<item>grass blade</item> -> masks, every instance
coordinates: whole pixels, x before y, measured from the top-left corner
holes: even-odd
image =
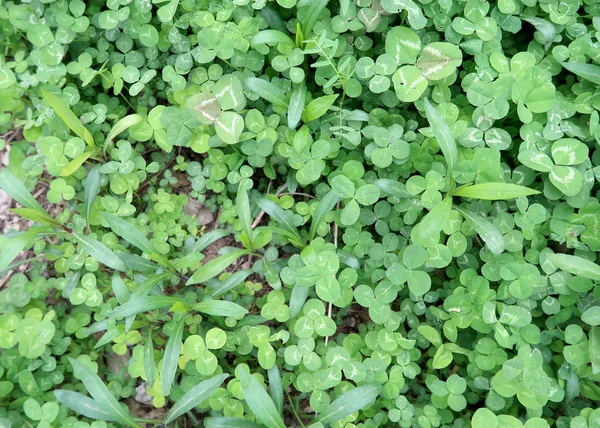
[[[292,290],[289,306],[289,313],[290,319],[294,319],[301,311],[308,296],[310,289],[309,287],[305,287],[295,284]]]
[[[306,89],[305,82],[303,81],[295,85],[291,95],[289,105],[287,117],[288,128],[292,129],[296,128],[301,119],[304,108],[306,97]]]
[[[284,396],[282,380],[280,371],[276,364],[270,369],[268,370],[269,388],[270,395],[279,413],[283,415],[283,404]]]
[[[264,426],[244,419],[231,417],[211,417],[207,418],[203,421],[205,428],[264,428]]]
[[[101,263],[113,269],[120,271],[125,271],[126,267],[120,258],[111,250],[103,244],[95,239],[85,235],[76,232],[72,232],[74,237],[80,246],[84,248],[88,254]]]
[[[251,273],[252,275],[252,270],[248,269],[237,271],[229,277],[217,285],[210,294],[211,298],[216,298],[226,293],[234,288],[246,279]]]
[[[471,222],[472,225],[494,255],[499,255],[505,250],[505,241],[504,237],[493,224],[486,219],[468,210],[463,209],[459,207],[453,207],[456,209],[462,214],[464,218]]]
[[[161,374],[162,390],[163,396],[168,396],[170,392],[177,372],[179,356],[180,355],[185,317],[183,316],[180,320],[174,335],[170,337],[166,344],[162,363]]]
[[[146,376],[148,386],[153,387],[155,380],[155,371],[154,350],[152,337],[153,329],[149,326],[148,332],[144,346],[144,372]]]
[[[185,303],[185,300],[181,298],[172,296],[146,296],[142,297],[134,297],[127,302],[114,308],[105,315],[108,317],[112,317],[119,318],[131,316],[140,313],[171,306],[177,303]]]
[[[379,387],[372,385],[365,385],[343,393],[340,397],[333,401],[321,414],[318,419],[319,422],[323,424],[328,424],[339,420],[370,405],[379,395]]]
[[[569,273],[596,281],[600,281],[600,266],[589,260],[576,256],[564,254],[548,254],[548,258],[553,265],[562,270]]]
[[[399,182],[395,180],[387,179],[378,179],[373,183],[382,191],[386,193],[399,199],[413,199],[415,196],[407,192],[404,184]]]
[[[236,199],[236,205],[238,216],[242,224],[243,230],[247,237],[251,243],[253,234],[252,229],[252,221],[250,204],[247,189],[240,183],[237,194]]]
[[[585,63],[567,62],[561,62],[562,66],[573,73],[582,78],[589,81],[600,85],[600,66],[592,64]]]
[[[100,408],[112,416],[115,421],[130,427],[142,428],[135,421],[130,414],[126,412],[99,377],[86,365],[80,361],[68,356],[69,361],[73,368],[75,375],[81,380],[89,394],[91,395]]]
[[[13,208],[8,210],[18,215],[23,218],[36,222],[54,227],[61,228],[62,226],[60,223],[46,214],[37,210],[29,208]]]
[[[192,285],[200,283],[203,283],[219,274],[228,267],[241,256],[248,253],[248,250],[238,249],[225,254],[207,262],[192,275],[186,283],[186,285]]]
[[[293,48],[295,47],[294,41],[286,34],[280,31],[271,29],[260,31],[253,37],[250,44],[254,47],[261,44],[266,44],[270,45],[283,44],[287,45]]]
[[[113,293],[117,299],[118,303],[122,304],[126,302],[129,298],[130,294],[129,290],[122,279],[120,275],[114,272],[111,281],[111,286]]]
[[[316,235],[318,229],[321,224],[325,219],[328,214],[332,211],[336,204],[339,200],[339,196],[332,190],[331,190],[322,198],[317,207],[313,215],[310,231],[310,240],[313,240]]]
[[[36,210],[51,218],[27,189],[24,184],[7,169],[5,168],[0,171],[0,187],[13,199],[25,207]]]
[[[270,102],[274,105],[282,109],[288,109],[288,104],[285,95],[277,86],[263,79],[252,77],[245,78],[244,84],[246,88],[255,93],[264,99]]]
[[[437,205],[428,213],[420,221],[411,231],[411,238],[413,242],[419,245],[423,245],[439,236],[439,234],[450,214],[452,206],[452,197],[448,196]]]
[[[75,158],[64,167],[61,171],[60,175],[64,178],[73,174],[84,164],[86,160],[94,154],[91,150],[80,155]]]
[[[221,374],[213,377],[198,384],[190,389],[178,400],[172,406],[164,420],[164,424],[167,425],[172,422],[180,416],[191,410],[210,397],[213,392],[216,391],[229,375],[227,374]]]
[[[235,316],[244,315],[248,313],[246,309],[239,305],[235,303],[227,301],[217,300],[207,300],[193,305],[191,309],[192,309],[205,314],[215,316]]]
[[[223,229],[218,229],[209,232],[200,237],[190,248],[189,253],[197,251],[202,251],[217,240],[222,238],[228,235],[227,231]]]
[[[148,255],[157,254],[158,252],[152,244],[142,232],[129,222],[121,218],[114,215],[103,212],[100,214],[106,221],[114,232],[118,235],[143,252],[147,253]]]
[[[527,187],[509,183],[486,183],[464,186],[457,189],[452,192],[452,196],[456,196],[480,199],[483,200],[506,200],[526,196],[534,195],[540,193],[539,191],[531,189]]]
[[[112,422],[116,421],[112,414],[105,410],[94,400],[82,394],[72,391],[59,389],[52,392],[58,401],[70,409],[79,414],[94,420],[110,421]]]
[[[451,175],[451,171],[458,160],[458,156],[457,145],[449,127],[442,117],[433,105],[432,105],[426,97],[424,100],[424,106],[426,115],[436,140],[440,146],[448,167],[448,175]]]
[[[260,208],[268,214],[271,218],[279,223],[281,227],[293,236],[299,242],[303,242],[303,241],[295,225],[291,221],[289,217],[281,207],[271,200],[266,198],[261,198],[257,203]]]
[[[304,110],[304,116],[306,123],[317,119],[323,116],[329,109],[333,104],[339,95],[335,94],[321,97],[313,100],[308,104]]]
[[[302,31],[305,38],[310,37],[312,30],[318,19],[321,14],[327,5],[328,0],[313,0],[308,7],[308,10],[302,21]]]
[[[260,422],[268,428],[285,428],[285,425],[273,401],[261,384],[248,372],[244,370],[240,370],[239,375],[241,386],[245,400],[248,404],[251,410]]]
[[[89,172],[87,176],[85,185],[84,202],[84,206],[86,222],[89,229],[90,225],[90,216],[92,208],[93,203],[95,199],[99,192],[100,187],[101,175],[99,171],[100,166],[94,166]]]
[[[95,148],[95,143],[93,137],[89,131],[81,122],[79,118],[75,115],[64,101],[55,95],[46,90],[42,89],[41,92],[43,97],[53,110],[72,131],[86,142],[90,147]]]
[[[138,114],[131,114],[126,116],[121,119],[113,126],[111,130],[107,136],[105,141],[103,150],[106,151],[107,147],[110,143],[115,137],[129,128],[138,124],[142,122],[143,118]]]

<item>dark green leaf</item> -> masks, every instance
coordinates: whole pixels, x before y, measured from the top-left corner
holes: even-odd
[[[90,216],[94,200],[98,194],[100,187],[101,176],[99,170],[100,166],[94,166],[89,172],[87,176],[85,185],[84,202],[84,207],[86,219],[86,223],[90,228]]]
[[[228,235],[227,231],[223,229],[217,229],[212,231],[208,232],[200,237],[191,247],[189,251],[190,253],[196,251],[202,251],[217,240],[222,238]]]
[[[336,204],[339,200],[339,196],[331,189],[321,200],[318,205],[313,215],[310,231],[310,238],[312,241],[315,237],[318,229],[321,224],[325,219],[328,214],[332,211]]]
[[[452,192],[452,196],[456,196],[487,200],[504,200],[533,195],[541,193],[540,192],[527,187],[508,183],[483,183],[472,185],[464,186],[457,189]]]
[[[318,421],[323,424],[331,423],[339,420],[370,405],[379,396],[379,387],[374,385],[364,385],[346,392],[344,393],[330,404],[319,416]]]
[[[106,314],[105,316],[119,318],[126,317],[140,313],[171,306],[177,303],[185,303],[185,300],[181,298],[172,296],[146,296],[142,297],[132,297],[128,302],[118,306],[114,309]]]
[[[284,94],[277,86],[265,80],[253,77],[249,77],[245,79],[244,84],[247,89],[255,93],[264,99],[270,102],[277,107],[284,109],[288,109],[288,103]]]
[[[101,214],[111,228],[116,234],[130,243],[143,252],[147,253],[149,255],[156,255],[159,253],[152,244],[142,232],[129,222],[121,218],[114,215],[103,212]]]
[[[487,245],[491,252],[496,255],[500,255],[505,249],[505,241],[504,237],[493,224],[486,219],[465,209],[459,207],[455,207],[463,216],[467,220],[469,221],[482,239]]]
[[[167,425],[192,409],[210,397],[213,392],[216,391],[229,375],[227,374],[220,374],[201,382],[190,389],[179,399],[172,406],[163,422]]]
[[[248,313],[246,309],[239,305],[235,303],[227,301],[217,300],[208,300],[196,304],[192,306],[192,309],[197,311],[203,313],[214,316],[225,316],[223,317],[244,315]]]
[[[284,396],[282,380],[279,368],[275,365],[270,369],[268,370],[269,388],[270,395],[279,413],[279,414],[283,414],[283,404]]]
[[[245,401],[247,402],[250,409],[260,422],[268,428],[285,428],[285,424],[274,403],[263,387],[251,374],[244,370],[239,370],[239,377]]]
[[[458,159],[457,145],[449,127],[433,105],[432,105],[426,97],[424,103],[425,113],[437,142],[439,144],[445,159],[450,176],[452,170]]]
[[[142,428],[123,407],[119,403],[99,377],[86,365],[78,360],[68,357],[69,361],[73,369],[75,374],[82,382],[88,392],[103,411],[111,415],[114,420],[124,425],[131,427]]]
[[[49,215],[46,212],[27,189],[23,183],[10,172],[7,168],[0,169],[0,187],[13,199],[25,207],[31,209],[36,210],[47,215]]]
[[[274,220],[279,223],[280,226],[289,233],[299,242],[303,242],[303,241],[295,225],[294,225],[281,207],[271,200],[266,198],[261,198],[257,203],[260,208],[264,211]]]
[[[77,116],[73,113],[65,102],[60,98],[44,89],[42,89],[41,92],[43,97],[53,110],[74,133],[81,138],[91,147],[95,147],[95,142],[89,130],[85,127]]]
[[[153,334],[153,329],[149,326],[148,332],[144,346],[144,371],[147,380],[147,384],[151,387],[154,385],[155,379],[155,366],[154,349],[152,336]]]
[[[239,218],[242,224],[243,230],[249,240],[253,240],[252,239],[253,234],[251,225],[252,223],[251,211],[250,204],[247,191],[245,187],[240,183],[237,194],[236,199],[236,206]]]
[[[93,420],[112,421],[117,421],[117,419],[94,400],[82,394],[72,391],[59,389],[52,392],[58,401],[80,415],[87,417]]]
[[[242,255],[248,254],[248,250],[239,249],[230,252],[211,260],[195,271],[186,283],[186,285],[191,285],[201,283],[203,283],[219,274],[228,267]]]
[[[280,43],[287,45],[291,47],[295,47],[294,41],[286,34],[280,31],[271,29],[259,31],[251,40],[251,45],[254,46],[261,44],[275,45]]]
[[[308,10],[305,15],[301,23],[302,25],[302,32],[305,38],[311,37],[312,30],[318,19],[325,8],[327,6],[328,0],[312,0],[308,6]]]
[[[295,129],[300,121],[304,107],[306,96],[306,89],[305,82],[303,81],[300,83],[295,85],[290,98],[289,106],[287,115],[288,125],[289,129]]]
[[[125,271],[126,269],[124,264],[118,256],[102,243],[88,236],[75,232],[71,235],[75,238],[78,243],[88,254],[101,263],[113,269],[121,271]]]
[[[438,237],[440,232],[443,228],[446,221],[449,218],[452,206],[452,197],[448,196],[422,218],[418,225],[413,228],[411,232],[411,238],[413,242],[419,245],[425,245],[430,241]]]
[[[373,183],[381,190],[386,193],[399,199],[411,199],[415,196],[406,191],[406,186],[402,183],[395,180],[385,179],[378,179]]]
[[[181,348],[183,332],[183,328],[185,324],[185,317],[182,317],[174,334],[169,339],[166,344],[163,358],[161,371],[162,393],[163,396],[169,396],[177,371]]]
[[[548,254],[548,258],[552,264],[553,264],[558,268],[564,271],[596,281],[600,281],[600,266],[589,260],[576,256],[564,254]]]
[[[573,73],[582,78],[589,81],[594,83],[600,85],[600,66],[593,64],[586,63],[566,62],[561,62],[562,66]]]
[[[221,282],[216,286],[214,288],[210,294],[211,298],[216,298],[226,293],[231,290],[237,286],[249,276],[252,274],[252,270],[248,269],[244,269],[235,272],[229,277]]]
[[[106,138],[104,145],[104,151],[106,151],[107,147],[110,143],[115,137],[129,128],[143,122],[143,117],[137,114],[131,114],[126,116],[121,119],[114,125],[109,133]]]

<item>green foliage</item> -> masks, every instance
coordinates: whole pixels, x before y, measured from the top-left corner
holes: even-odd
[[[0,2],[0,206],[10,206],[0,219],[18,215],[22,219],[0,224],[6,232],[0,238],[0,427],[111,427],[121,426],[308,427],[597,428],[600,424],[600,212],[600,3],[595,0],[203,0],[35,0]]]

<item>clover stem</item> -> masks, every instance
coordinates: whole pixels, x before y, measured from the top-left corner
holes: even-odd
[[[292,411],[299,423],[300,423],[301,427],[305,428],[305,426],[302,421],[300,417],[297,412],[292,399],[288,392],[289,391],[285,391],[287,397],[289,401]]]

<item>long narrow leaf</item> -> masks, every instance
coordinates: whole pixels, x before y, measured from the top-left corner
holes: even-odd
[[[600,66],[593,64],[586,63],[566,62],[561,62],[562,66],[573,73],[582,78],[589,81],[594,83],[600,85]]]
[[[261,384],[248,372],[244,370],[240,370],[239,375],[241,386],[245,400],[248,404],[251,410],[260,422],[268,428],[285,428],[284,422],[273,401]]]
[[[205,428],[264,428],[264,425],[258,424],[241,418],[227,417],[212,417],[206,418],[203,422]]]
[[[548,258],[553,265],[566,272],[596,281],[600,281],[600,266],[591,261],[578,256],[563,254],[548,254]]]
[[[270,369],[268,370],[269,388],[270,395],[279,413],[279,414],[283,414],[283,404],[284,396],[282,380],[280,371],[276,364]]]
[[[93,151],[89,151],[80,155],[75,158],[64,167],[61,171],[60,175],[64,178],[73,174],[84,164],[86,160],[90,158],[94,153]]]
[[[312,0],[309,6],[308,5],[308,10],[302,21],[302,32],[306,38],[310,37],[313,28],[321,14],[327,5],[328,0]]]
[[[117,419],[94,400],[82,394],[73,391],[58,389],[53,392],[57,400],[68,408],[81,415],[89,418],[95,420],[111,421],[112,422],[117,421]]]
[[[285,23],[276,10],[267,4],[267,6],[263,7],[260,11],[270,28],[277,30],[281,32],[285,32],[286,28]]]
[[[228,235],[227,231],[223,229],[217,229],[207,233],[203,235],[190,247],[189,252],[202,251],[217,240],[222,238]]]
[[[526,196],[534,195],[540,193],[539,191],[531,189],[527,187],[509,183],[485,183],[472,185],[461,187],[453,191],[451,195],[456,196],[486,200],[506,200]]]
[[[107,314],[108,317],[112,317],[119,318],[126,317],[140,313],[171,306],[177,303],[185,303],[184,299],[172,296],[143,296],[145,297],[133,298],[128,301],[128,302],[118,306]]]
[[[158,254],[158,252],[153,245],[142,232],[133,225],[127,221],[114,215],[103,212],[100,214],[106,221],[114,232],[121,237],[140,250],[150,255],[154,254]]]
[[[166,344],[162,362],[161,379],[162,392],[163,396],[168,396],[175,378],[177,371],[181,348],[183,332],[183,328],[185,324],[185,317],[182,317],[174,334],[169,339]]]
[[[113,269],[121,271],[125,271],[126,267],[120,258],[106,246],[93,238],[73,231],[73,236],[81,247],[95,259],[101,263]]]
[[[22,236],[18,236],[9,239],[4,237],[2,247],[2,251],[0,251],[0,271],[4,270],[27,246],[27,240]]]
[[[260,31],[252,38],[251,43],[253,47],[257,45],[264,44],[273,45],[280,44],[284,44],[289,46],[293,48],[295,47],[294,41],[286,34],[280,31],[271,29]]]
[[[468,210],[463,209],[459,207],[453,207],[456,209],[462,214],[465,219],[469,220],[479,235],[486,244],[492,253],[499,256],[505,249],[505,241],[504,237],[493,224],[486,219]]]
[[[305,287],[295,284],[292,290],[289,306],[289,313],[290,319],[294,319],[301,311],[308,296],[310,289],[309,287]]]
[[[304,107],[305,102],[306,98],[306,86],[304,80],[298,84],[296,84],[291,94],[287,116],[288,124],[289,129],[295,129],[300,121]]]
[[[227,301],[217,300],[207,300],[193,305],[191,309],[210,315],[217,316],[235,316],[244,315],[248,313],[246,309],[239,305],[235,303]]]
[[[304,118],[306,122],[308,122],[319,119],[321,117],[326,113],[333,104],[339,95],[335,94],[333,95],[328,95],[314,99],[308,104],[304,110]]]
[[[244,231],[248,239],[251,240],[253,235],[251,224],[252,224],[251,210],[250,205],[248,194],[246,188],[240,183],[237,194],[236,199],[236,206],[239,218],[242,224],[243,231]]]
[[[90,226],[90,217],[93,203],[95,199],[99,192],[100,187],[101,175],[99,169],[101,168],[97,165],[92,167],[87,176],[85,185],[84,200],[84,206],[86,222],[87,225]]]
[[[266,198],[261,198],[257,203],[260,208],[264,211],[274,220],[279,223],[281,227],[294,236],[297,241],[301,242],[303,241],[295,225],[291,221],[281,207],[271,200]]]
[[[232,264],[236,260],[243,255],[248,253],[248,250],[235,250],[218,257],[205,264],[192,275],[186,283],[186,285],[192,285],[204,282],[216,276]]]
[[[421,221],[411,230],[411,238],[416,244],[423,245],[435,238],[439,237],[439,234],[450,214],[452,206],[452,197],[448,196],[443,200],[421,219]]]
[[[164,420],[164,424],[167,425],[172,422],[180,416],[186,413],[210,397],[213,392],[216,391],[229,375],[227,374],[221,374],[213,377],[198,384],[190,389],[178,400],[172,406]]]
[[[83,125],[78,117],[74,114],[63,100],[46,90],[42,89],[41,92],[43,97],[53,110],[74,133],[81,138],[91,147],[95,147],[95,143],[93,137],[87,128]]]
[[[113,417],[115,421],[130,427],[142,428],[133,418],[119,403],[99,377],[86,365],[80,361],[69,357],[69,361],[73,368],[75,374],[82,382],[88,392],[102,409]]]
[[[395,180],[387,179],[378,179],[373,183],[381,190],[386,193],[399,199],[413,199],[414,195],[410,194],[406,189],[405,185]]]
[[[252,274],[252,270],[248,269],[244,269],[235,272],[229,277],[221,282],[214,288],[210,294],[211,298],[216,298],[226,293],[234,288]]]
[[[333,401],[319,416],[318,421],[323,424],[328,424],[339,420],[370,405],[379,395],[379,387],[372,385],[365,385],[343,393],[340,397]]]
[[[157,274],[147,278],[140,284],[138,286],[132,294],[136,298],[143,297],[149,294],[153,290],[156,285],[165,280],[169,279],[173,275],[169,272],[162,272],[164,273]]]
[[[38,223],[60,228],[62,226],[59,222],[48,215],[35,209],[29,208],[14,208],[9,210],[21,217]]]
[[[284,109],[288,109],[288,103],[284,94],[277,86],[263,79],[252,77],[247,77],[244,82],[246,88],[278,107]]]
[[[146,341],[144,345],[144,371],[147,379],[147,383],[151,388],[154,384],[155,380],[155,367],[154,350],[152,336],[153,330],[150,326],[148,329],[148,333],[146,336]]]
[[[142,122],[143,120],[142,116],[135,114],[131,114],[124,117],[117,122],[113,127],[107,136],[104,145],[104,151],[106,151],[107,146],[115,137],[129,128],[138,124]]]
[[[0,186],[10,197],[18,202],[25,207],[36,210],[47,215],[49,215],[46,212],[27,189],[23,183],[17,178],[6,168],[0,170]]]
[[[317,207],[313,215],[310,231],[310,236],[311,242],[316,235],[318,229],[321,224],[325,219],[328,214],[332,211],[336,204],[339,200],[339,196],[332,190],[331,190],[322,198]]]
[[[424,105],[426,116],[429,122],[434,135],[441,149],[447,164],[448,170],[450,175],[452,170],[458,159],[457,145],[449,127],[442,117],[433,105],[432,105],[426,97],[424,100]]]

